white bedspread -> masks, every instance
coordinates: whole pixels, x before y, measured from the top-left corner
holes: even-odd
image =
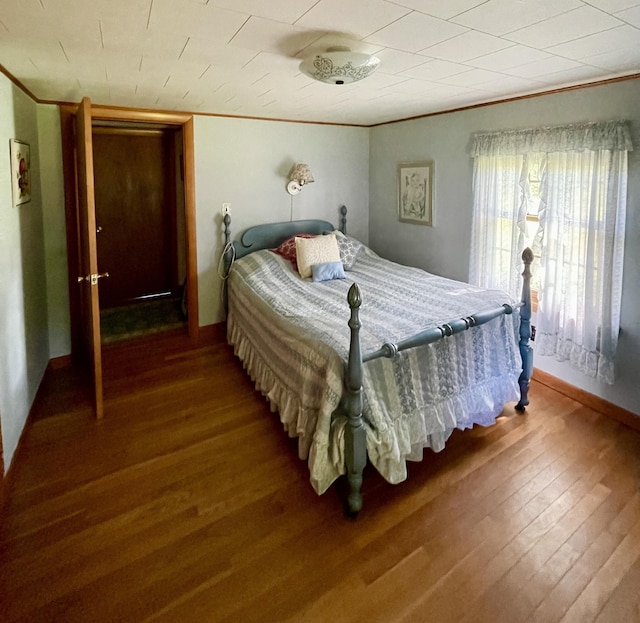
[[[229,279],[228,339],[260,391],[267,397],[290,435],[299,437],[299,456],[308,461],[312,486],[321,495],[344,470],[342,439],[345,417],[332,417],[340,402],[349,343],[347,290],[355,280],[362,292],[361,341],[363,354],[377,350],[384,342],[402,340],[426,328],[513,302],[507,294],[497,291],[488,291],[383,260],[367,249],[345,279],[317,283],[301,279],[288,261],[267,250],[256,252],[234,262]],[[425,446],[440,452],[453,429],[492,424],[507,402],[519,400],[518,380],[521,364],[517,343],[517,312],[429,345],[402,352],[392,359],[377,359],[364,365],[364,412],[369,460],[388,481],[396,483],[406,479],[406,460],[420,460]]]

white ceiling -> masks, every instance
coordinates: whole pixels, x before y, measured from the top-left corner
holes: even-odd
[[[640,72],[640,0],[78,0],[0,0],[0,65],[41,101],[76,102],[88,95],[94,104],[269,118],[369,125]],[[378,71],[364,80],[348,85],[329,85],[312,80],[298,70],[302,57],[338,44],[377,55],[382,61]]]

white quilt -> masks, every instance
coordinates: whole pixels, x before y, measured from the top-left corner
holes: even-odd
[[[341,400],[349,341],[347,292],[353,281],[359,285],[363,301],[360,313],[362,327],[360,333],[363,354],[377,350],[385,341],[397,342],[427,328],[513,302],[505,292],[488,291],[384,260],[366,248],[345,280],[315,282],[301,279],[288,261],[268,250],[255,252],[234,262],[229,278],[228,339],[259,389],[265,395],[290,435],[299,437],[299,456],[308,460],[311,484],[321,495],[339,475],[345,472],[342,440],[345,418],[334,414]],[[406,479],[406,460],[420,460],[425,446],[440,452],[453,429],[493,424],[507,402],[519,400],[518,377],[522,368],[517,342],[517,312],[432,344],[402,352],[392,359],[378,359],[364,364],[364,414],[369,460],[389,482],[396,483]]]

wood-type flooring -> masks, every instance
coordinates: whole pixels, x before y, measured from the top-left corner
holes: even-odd
[[[48,370],[4,488],[0,524],[0,621],[55,622],[315,623],[628,622],[640,621],[640,434],[534,381],[526,414],[517,416],[509,405],[495,426],[454,433],[443,453],[425,452],[424,462],[410,464],[408,481],[390,486],[369,467],[365,475],[363,511],[355,521],[343,517],[340,485],[317,497],[309,483],[306,463],[298,459],[295,440],[289,439],[218,330],[194,346],[179,332],[104,347],[105,418],[97,423],[91,416],[89,396],[71,367]]]

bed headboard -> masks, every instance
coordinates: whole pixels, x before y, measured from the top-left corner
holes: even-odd
[[[233,241],[236,259],[255,251],[277,247],[284,241],[298,233],[321,234],[335,229],[331,222],[320,220],[301,220],[278,223],[273,223],[255,226],[248,229],[243,233],[239,241]]]
[[[322,220],[299,220],[289,222],[271,223],[250,227],[241,235],[240,240],[232,242],[235,252],[234,258],[240,258],[254,251],[278,247],[284,241],[298,233],[321,234],[336,229],[332,223]],[[344,205],[340,207],[340,230],[346,233],[346,217],[347,209]],[[228,222],[225,216],[225,222],[228,230]],[[227,230],[224,237],[228,235]]]

